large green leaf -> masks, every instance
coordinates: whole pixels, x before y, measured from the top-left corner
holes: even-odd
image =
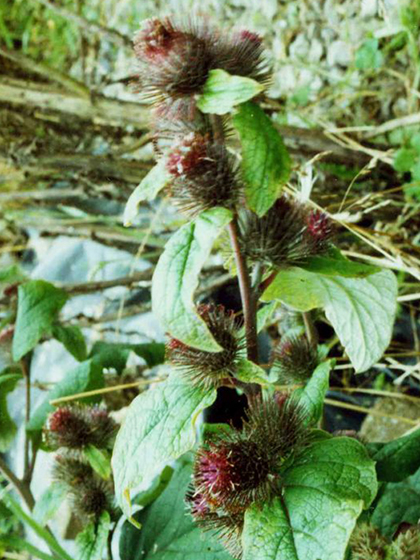
[[[137,214],[139,205],[143,201],[148,200],[152,200],[156,197],[160,190],[164,188],[170,181],[171,177],[165,166],[166,161],[162,158],[147,174],[131,194],[126,204],[123,220],[125,226],[130,226]]]
[[[77,535],[76,539],[76,543],[78,550],[77,560],[99,560],[103,557],[103,553],[106,548],[109,532],[111,528],[110,516],[107,511],[103,511],[96,525],[92,522],[87,525],[82,532]]]
[[[394,440],[383,445],[375,452],[371,454],[373,460],[376,461],[376,467],[379,480],[389,482],[400,482],[417,471],[420,467],[420,428],[412,433]]]
[[[331,360],[319,364],[308,381],[304,388],[294,391],[293,395],[299,399],[299,403],[304,407],[308,424],[309,423],[315,424],[321,419],[323,410],[324,399],[329,386],[329,376],[332,365]]]
[[[153,479],[166,465],[192,448],[195,441],[195,423],[201,411],[212,404],[216,397],[216,392],[193,386],[174,371],[166,381],[139,395],[130,405],[126,419],[117,436],[112,459],[112,463],[117,501],[126,515],[130,515],[130,490],[140,485],[144,487],[149,485]]]
[[[347,545],[357,519],[363,509],[369,506],[377,491],[374,464],[369,458],[363,446],[355,440],[347,438],[330,438],[315,443],[302,453],[289,469],[282,475],[283,492],[281,497],[277,497],[261,506],[252,506],[246,511],[243,536],[244,560],[344,560]]]
[[[152,342],[136,344],[122,343],[114,343],[102,341],[97,341],[93,346],[89,356],[101,363],[103,367],[116,369],[118,373],[122,372],[126,365],[130,352],[134,352],[138,356],[144,359],[146,363],[150,368],[163,363],[165,358],[165,343]]]
[[[235,106],[251,99],[263,91],[264,86],[252,79],[246,77],[231,75],[227,72],[221,69],[216,69],[210,71],[202,92],[199,96],[197,102],[197,106],[202,112],[220,115],[230,112]]]
[[[173,473],[173,468],[168,465],[163,470],[159,475],[155,477],[147,489],[143,490],[136,495],[133,501],[134,504],[142,507],[146,507],[158,498],[165,489],[169,483],[172,477]]]
[[[380,268],[370,265],[349,260],[335,247],[332,246],[326,255],[309,257],[299,264],[299,267],[309,271],[329,276],[339,276],[353,278],[362,278],[381,271]]]
[[[67,294],[62,290],[57,288],[51,284],[42,280],[32,280],[18,287],[18,310],[12,349],[13,359],[16,361],[20,360],[24,355],[34,348],[41,338],[43,336],[51,333],[52,326],[58,313],[65,303],[67,299]]]
[[[4,452],[8,450],[15,436],[17,429],[15,423],[9,415],[7,404],[7,394],[15,389],[16,383],[23,377],[17,373],[6,373],[1,375],[0,376],[0,452]]]
[[[364,278],[349,278],[338,276],[328,276],[311,272],[295,267],[291,267],[281,271],[263,295],[265,301],[277,299],[299,311],[307,311],[319,307],[323,308],[327,317],[331,322],[353,365],[357,372],[365,371],[379,359],[390,342],[396,310],[397,283],[392,271],[382,271]]]
[[[391,539],[401,523],[407,523],[415,525],[420,521],[420,468],[415,474],[402,482],[394,483],[388,483],[377,504],[371,519],[372,523],[377,526],[383,535]]]
[[[54,337],[55,338],[64,345],[64,347],[79,361],[87,360],[87,349],[85,340],[81,329],[76,325],[68,325],[54,324],[52,332]]]
[[[194,293],[197,287],[199,274],[210,253],[215,240],[222,230],[232,219],[232,214],[229,210],[222,208],[215,208],[201,214],[196,220],[185,225],[172,236],[160,258],[153,277],[152,293],[153,311],[159,318],[164,328],[174,337],[188,345],[207,351],[216,352],[221,350],[220,346],[216,343],[206,325],[196,312],[193,300]]]
[[[53,411],[54,407],[50,403],[51,400],[104,387],[102,368],[98,363],[93,360],[88,360],[81,363],[75,368],[66,374],[63,380],[59,382],[49,391],[44,400],[33,413],[27,426],[27,430],[32,431],[38,431],[42,429],[49,413]],[[86,397],[78,401],[87,402],[94,402],[99,399],[96,397]]]
[[[170,484],[153,504],[134,516],[137,522],[143,526],[141,530],[126,522],[123,526],[120,541],[120,554],[121,560],[232,560],[230,556],[217,541],[214,537],[201,532],[185,509],[185,495],[191,480],[192,466],[188,459],[184,458],[178,462]]]
[[[242,147],[242,163],[243,177],[246,185],[245,192],[249,207],[260,216],[264,215],[273,204],[279,195],[281,188],[290,176],[291,164],[289,155],[281,137],[270,119],[261,108],[250,101],[239,106],[237,112],[233,118],[233,123],[240,136]]]

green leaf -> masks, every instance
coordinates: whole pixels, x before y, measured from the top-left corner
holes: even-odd
[[[257,333],[261,332],[267,325],[269,325],[279,305],[276,301],[275,301],[263,306],[257,313]]]
[[[31,528],[48,546],[53,553],[56,554],[59,559],[66,560],[73,560],[61,546],[50,532],[39,524],[34,518],[23,510],[18,503],[7,490],[4,489],[0,495],[0,499],[13,514],[26,526]]]
[[[52,325],[55,320],[58,313],[65,303],[67,299],[67,294],[62,290],[57,288],[51,284],[42,280],[32,280],[18,287],[18,310],[12,349],[13,359],[17,361],[34,348],[41,338],[43,336],[51,333]]]
[[[379,359],[390,342],[396,310],[397,283],[392,271],[382,271],[363,278],[347,278],[339,276],[327,276],[310,272],[296,267],[291,267],[281,271],[263,295],[264,302],[277,299],[299,311],[306,311],[321,307],[334,328],[356,371],[361,372],[369,368]]]
[[[119,343],[113,343],[101,341],[97,341],[93,346],[91,351],[90,356],[101,363],[102,367],[109,368],[115,368],[119,374],[122,372],[126,365],[130,352],[134,352],[138,356],[144,359],[148,367],[150,368],[163,363],[165,358],[165,344],[154,342],[137,344]]]
[[[78,550],[77,560],[100,560],[107,545],[108,535],[111,528],[110,516],[107,511],[103,511],[96,525],[93,523],[89,523],[83,531],[76,536],[76,543]]]
[[[0,284],[9,284],[22,281],[26,279],[26,277],[18,265],[14,264],[7,267],[0,269]]]
[[[130,517],[130,490],[140,485],[148,486],[156,475],[161,472],[165,465],[182,455],[193,447],[195,440],[195,423],[200,412],[215,401],[216,390],[210,391],[189,385],[180,374],[174,371],[166,381],[137,396],[129,407],[126,419],[117,436],[112,459],[112,463],[117,501],[126,515]]]
[[[303,389],[298,389],[293,392],[293,396],[298,399],[300,404],[304,407],[307,414],[307,423],[315,424],[322,418],[324,399],[329,387],[329,376],[332,366],[332,361],[330,360],[318,365],[314,372]]]
[[[0,556],[2,552],[2,547],[6,547],[6,550],[23,551],[29,553],[30,558],[38,558],[41,560],[57,560],[57,558],[46,553],[40,550],[36,547],[30,543],[19,537],[11,535],[0,535]],[[22,557],[26,559],[26,555]]]
[[[167,465],[160,474],[154,478],[152,482],[149,487],[145,490],[138,493],[134,498],[133,503],[142,507],[146,507],[149,505],[159,497],[165,489],[169,483],[172,477],[173,473],[173,468]]]
[[[135,514],[135,520],[143,526],[141,530],[126,522],[123,526],[120,541],[120,560],[232,560],[231,556],[227,553],[214,537],[200,530],[186,510],[185,505],[185,494],[191,481],[192,469],[191,463],[185,459],[177,462],[173,476],[169,485],[157,500],[149,507]]]
[[[170,174],[166,169],[166,159],[161,159],[148,173],[142,180],[132,193],[127,201],[124,213],[123,220],[124,226],[130,226],[133,220],[136,216],[138,212],[138,208],[141,202],[153,200],[162,189],[170,182],[171,178]]]
[[[201,214],[196,220],[185,225],[172,236],[159,260],[153,277],[152,292],[153,311],[160,320],[164,328],[174,337],[188,345],[205,351],[216,352],[221,350],[220,346],[214,340],[205,323],[197,313],[193,301],[194,293],[197,287],[199,274],[211,251],[214,242],[223,229],[232,220],[232,214],[229,210],[222,208],[215,208]]]
[[[420,201],[420,180],[416,181],[404,184],[403,187],[404,193],[409,201],[413,201],[414,200],[416,202]]]
[[[237,371],[235,375],[237,379],[246,383],[258,383],[264,385],[268,384],[269,380],[265,371],[261,367],[249,360],[245,358],[241,358],[238,363],[237,367]]]
[[[87,359],[87,352],[86,343],[81,329],[76,325],[70,325],[66,326],[58,324],[54,324],[53,327],[52,333],[55,338],[64,345],[65,348],[79,361],[83,361]]]
[[[111,474],[111,467],[109,454],[105,450],[99,449],[94,446],[89,444],[89,445],[85,447],[83,451],[84,455],[92,468],[99,476],[106,480],[110,478]]]
[[[57,512],[67,493],[67,489],[65,485],[55,482],[47,488],[36,502],[33,512],[33,516],[36,522],[43,526],[47,524],[50,519],[52,519]]]
[[[402,482],[386,484],[385,489],[378,501],[371,518],[371,522],[378,527],[381,533],[391,539],[401,523],[405,522],[411,525],[416,525],[420,519],[420,468],[415,474]]]
[[[410,139],[410,145],[416,150],[417,154],[419,154],[420,156],[420,132],[416,132]]]
[[[363,446],[352,438],[332,438],[318,441],[305,450],[282,476],[283,492],[281,497],[277,497],[262,506],[252,505],[245,513],[245,522],[242,540],[244,549],[243,560],[344,560],[347,545],[357,519],[363,509],[369,506],[377,491],[374,464],[369,458]]]
[[[377,69],[381,67],[383,63],[383,55],[379,49],[379,44],[378,39],[373,38],[365,41],[359,49],[357,50],[355,60],[356,68],[360,70],[373,70]]]
[[[413,181],[420,181],[420,157],[418,157],[415,163],[411,169],[411,173]]]
[[[362,278],[381,271],[381,269],[377,267],[352,261],[348,259],[335,247],[331,247],[327,255],[310,257],[303,262],[299,263],[299,267],[312,272],[329,276],[339,276],[353,278]]]
[[[15,423],[9,415],[7,403],[7,394],[14,390],[18,381],[23,378],[21,374],[9,373],[0,375],[0,452],[6,452],[9,448],[16,434],[17,428]]]
[[[377,474],[380,481],[393,482],[398,482],[403,480],[417,471],[420,467],[420,428],[412,433],[394,440],[383,445],[375,452],[371,454],[372,458],[376,463]]]
[[[417,157],[417,153],[414,149],[404,148],[400,148],[395,152],[393,165],[395,170],[398,172],[403,173],[409,172],[414,165]]]
[[[81,363],[75,368],[66,374],[63,380],[57,383],[51,391],[49,391],[44,401],[38,407],[32,415],[27,427],[27,431],[38,431],[42,429],[49,414],[54,410],[54,406],[50,404],[50,401],[59,398],[104,387],[102,368],[92,360],[88,360]],[[89,403],[98,401],[98,397],[87,397],[78,399],[78,402],[84,402]]]
[[[235,106],[251,99],[260,93],[264,90],[264,86],[252,79],[246,77],[231,75],[227,72],[221,69],[216,69],[209,72],[209,76],[204,86],[202,94],[198,96],[197,103],[197,107],[204,113],[208,113],[222,115],[230,112]]]
[[[281,188],[287,181],[290,175],[291,163],[289,155],[281,137],[271,120],[261,108],[250,102],[248,102],[239,106],[238,110],[233,119],[233,123],[240,136],[242,147],[242,167],[245,184],[245,194],[249,207],[260,216],[264,215],[274,203],[279,196]]]

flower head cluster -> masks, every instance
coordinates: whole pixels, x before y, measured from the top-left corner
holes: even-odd
[[[90,407],[78,404],[73,404],[60,407],[50,414],[47,421],[47,426],[44,432],[44,437],[46,442],[49,447],[56,449],[63,447],[71,449],[81,449],[88,445],[93,445],[99,448],[110,448],[112,444],[116,431],[117,425],[105,409],[96,406]]]
[[[249,211],[244,212],[241,217],[240,224],[241,244],[244,252],[250,261],[261,262],[271,266],[280,266],[297,264],[308,257],[323,254],[328,250],[333,232],[332,224],[325,214],[317,210],[309,210],[303,205],[283,195],[264,216],[260,218],[255,214]]]
[[[225,378],[235,376],[238,360],[242,354],[244,346],[244,339],[236,322],[233,312],[226,312],[223,306],[205,305],[199,305],[198,312],[207,325],[216,342],[224,349],[219,352],[208,352],[188,346],[176,339],[172,338],[167,345],[167,355],[172,364],[180,369],[192,382],[202,386],[218,388]]]
[[[415,560],[420,558],[420,530],[416,527],[412,527],[405,531],[401,532],[395,540],[391,543],[372,525],[364,523],[357,526],[351,537],[350,543],[352,552],[351,556],[352,560]]]
[[[317,349],[310,343],[304,334],[299,336],[293,336],[285,337],[275,348],[273,352],[273,368],[278,376],[279,383],[284,384],[302,383],[306,381],[312,374],[319,363],[319,359]]]
[[[56,456],[53,471],[53,479],[66,487],[68,496],[71,503],[72,509],[77,517],[83,522],[96,521],[104,510],[108,511],[112,514],[114,510],[114,500],[112,482],[108,480],[103,479],[93,471],[92,467],[84,462],[79,458],[75,458],[68,452]]]
[[[234,161],[227,151],[224,145],[211,140],[207,135],[191,132],[175,144],[169,153],[167,160],[167,168],[173,178],[171,189],[171,193],[174,201],[182,210],[191,215],[216,206],[221,206],[232,209],[238,202],[240,193],[240,183]]]
[[[207,79],[210,69],[223,69],[232,74],[249,77],[261,81],[266,81],[268,77],[268,70],[261,39],[255,34],[248,31],[240,31],[232,33],[221,33],[205,19],[185,21],[177,21],[173,18],[167,17],[163,19],[153,18],[145,21],[134,42],[134,49],[139,65],[139,78],[142,90],[154,100],[174,100],[188,96],[193,103],[193,95],[199,93]]]
[[[199,525],[206,529],[216,529],[233,556],[240,557],[240,548],[239,539],[242,528],[245,510],[253,503],[260,503],[281,492],[281,470],[299,450],[309,442],[310,438],[304,419],[304,412],[294,401],[288,400],[280,403],[275,399],[266,400],[260,399],[253,402],[250,408],[242,430],[228,429],[219,433],[207,442],[197,453],[194,471],[193,487],[188,498],[192,515]]]

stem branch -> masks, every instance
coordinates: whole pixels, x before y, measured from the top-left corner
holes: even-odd
[[[35,504],[34,498],[27,484],[18,478],[11,470],[8,466],[4,459],[0,455],[0,471],[4,476],[14,487],[20,496],[27,506],[31,512]]]

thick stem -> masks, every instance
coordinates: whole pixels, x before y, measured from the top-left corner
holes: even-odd
[[[257,307],[256,303],[257,299],[252,288],[250,276],[245,257],[242,253],[239,241],[237,217],[236,214],[228,226],[229,236],[234,253],[238,276],[244,319],[248,359],[258,364],[258,356],[257,333],[256,315]],[[223,122],[220,116],[212,114],[210,118],[213,131],[213,135],[215,142],[224,143],[224,137]]]
[[[250,277],[246,261],[241,251],[238,236],[237,218],[235,216],[228,226],[231,244],[234,251],[235,261],[238,273],[238,278],[243,310],[248,359],[258,364],[257,326],[256,321],[256,302],[251,285]]]

